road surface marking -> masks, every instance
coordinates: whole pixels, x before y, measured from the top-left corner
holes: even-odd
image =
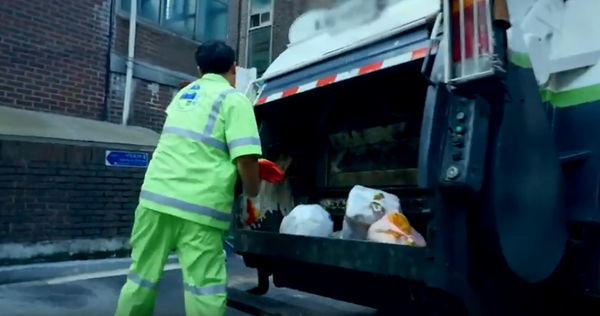
[[[74,275],[72,276],[62,277],[45,280],[43,282],[50,285],[67,283],[92,279],[111,277],[118,276],[126,275],[129,273],[129,269],[118,269],[120,270],[115,270]],[[166,264],[164,270],[165,271],[178,270],[182,267],[178,264]]]

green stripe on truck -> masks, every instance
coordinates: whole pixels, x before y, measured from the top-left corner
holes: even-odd
[[[600,83],[585,87],[577,88],[566,91],[556,92],[546,89],[540,89],[543,102],[549,102],[553,107],[562,108],[570,107],[584,104],[600,100]],[[510,51],[510,61],[517,66],[528,69],[532,68],[531,62],[528,55],[525,53]]]

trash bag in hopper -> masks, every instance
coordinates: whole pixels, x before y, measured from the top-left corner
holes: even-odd
[[[425,247],[426,243],[422,235],[413,228],[404,214],[397,212],[393,212],[385,216],[370,226],[368,233],[368,240],[385,243],[389,243],[403,245],[419,247]]]
[[[308,205],[297,205],[283,220],[280,227],[280,233],[285,234],[318,237],[329,237],[333,232],[333,222],[329,213],[322,207],[316,204],[312,204]]]
[[[369,188],[357,185],[350,191],[346,205],[346,210],[342,230],[342,239],[354,239],[365,240],[367,237],[367,233],[370,225],[376,222],[388,213],[393,212],[401,211],[400,201],[398,197],[383,191]]]

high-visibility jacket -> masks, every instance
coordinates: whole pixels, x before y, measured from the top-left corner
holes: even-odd
[[[262,155],[258,130],[252,104],[244,95],[236,91],[223,76],[213,74],[206,74],[202,78],[191,83],[178,93],[166,110],[167,116],[160,139],[146,173],[140,196],[140,205],[153,210],[169,214],[202,224],[225,230],[229,228],[237,173],[235,159],[243,155]]]

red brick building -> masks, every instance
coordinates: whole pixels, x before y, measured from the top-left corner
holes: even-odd
[[[151,154],[164,120],[164,110],[176,91],[180,81],[194,78],[196,71],[193,54],[200,42],[210,39],[223,39],[238,49],[238,59],[241,66],[258,67],[261,71],[286,48],[288,28],[297,16],[312,7],[328,5],[332,0],[138,0],[131,105],[128,126],[121,125],[125,88],[125,78],[129,39],[129,10],[132,0],[4,0],[0,13],[0,264],[33,259],[38,257],[125,251],[144,168],[116,168],[105,163],[107,150],[127,150]]]
[[[0,43],[0,105],[23,109],[68,115],[102,121],[121,122],[128,44],[130,0],[85,0],[60,2],[46,1],[6,0],[0,13],[2,36]],[[130,124],[159,130],[162,124],[164,108],[172,96],[179,81],[194,77],[196,69],[192,56],[199,43],[206,39],[225,39],[238,50],[239,65],[262,68],[284,51],[288,42],[287,35],[289,27],[296,17],[313,7],[326,6],[336,0],[185,0],[181,1],[163,0],[138,0],[138,19],[135,50],[133,101]]]
[[[128,44],[130,0],[27,1],[23,0],[4,0],[0,14],[2,36],[0,43],[0,105],[30,110],[48,112],[104,121],[120,122],[121,118]],[[192,54],[203,37],[225,39],[233,45],[237,42],[237,23],[238,19],[236,1],[216,0],[196,1],[138,0],[138,19],[135,50],[133,99],[131,124],[159,130],[162,125],[163,111],[179,81],[193,77],[196,73]],[[195,2],[202,3],[210,13],[203,17],[195,8]]]

